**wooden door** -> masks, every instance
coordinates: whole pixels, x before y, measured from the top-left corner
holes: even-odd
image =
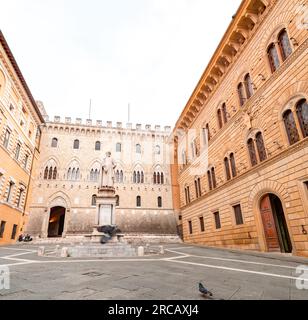
[[[269,252],[270,251],[280,251],[280,246],[276,227],[275,223],[271,204],[270,197],[271,196],[267,195],[261,201],[260,208],[265,234],[267,244]]]

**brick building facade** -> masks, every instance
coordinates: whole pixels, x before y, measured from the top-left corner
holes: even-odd
[[[11,243],[15,242],[20,233],[24,231],[24,226],[27,220],[29,213],[29,204],[31,201],[31,192],[33,180],[32,169],[39,156],[38,149],[40,137],[40,133],[39,126],[44,120],[37,105],[28,87],[13,55],[3,35],[0,30],[0,244]]]
[[[308,256],[308,80],[308,60],[307,1],[289,0],[244,0],[224,36],[181,115],[174,131],[175,153],[175,165],[172,170],[173,176],[174,194],[180,193],[180,198],[174,198],[174,208],[179,214],[179,223],[183,226],[184,240],[189,243],[195,243],[223,247],[266,251],[289,252],[298,255]]]

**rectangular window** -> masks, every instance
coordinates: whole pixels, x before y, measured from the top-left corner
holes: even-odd
[[[17,206],[19,209],[22,203],[22,199],[24,190],[22,189],[20,189],[19,194],[19,196],[17,202]]]
[[[12,231],[11,239],[14,240],[16,236],[17,230],[17,228],[18,226],[14,224]]]
[[[24,169],[27,169],[28,162],[29,158],[29,156],[27,153],[25,156],[24,165]]]
[[[7,199],[6,197],[6,202],[8,202],[9,204],[11,196],[12,192],[12,191],[14,184],[13,182],[10,182],[8,190]]]
[[[200,223],[200,227],[202,233],[203,231],[204,233],[205,229],[204,217],[200,217],[199,219]]]
[[[240,205],[235,205],[237,206],[233,206],[233,208],[235,216],[235,220],[237,225],[241,225],[245,222],[243,222],[243,217],[241,207]]]
[[[4,142],[3,141],[3,146],[7,149],[9,145],[10,133],[11,132],[7,129],[5,133]]]
[[[15,159],[18,160],[19,158],[21,147],[22,146],[18,143],[16,147],[15,155]]]
[[[193,234],[192,223],[192,221],[188,221],[189,227],[189,233],[192,234]]]
[[[0,230],[0,238],[3,238],[4,233],[5,229],[6,221],[1,221]]]
[[[214,214],[215,224],[216,229],[221,229],[221,225],[220,216],[219,212],[215,212]]]

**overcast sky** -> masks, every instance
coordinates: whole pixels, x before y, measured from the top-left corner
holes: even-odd
[[[92,0],[0,0],[0,26],[35,98],[43,101],[50,117],[55,115],[88,118],[90,99],[92,99],[92,120],[127,122],[128,102],[131,106],[131,123],[174,125],[226,30],[240,4],[241,0]]]

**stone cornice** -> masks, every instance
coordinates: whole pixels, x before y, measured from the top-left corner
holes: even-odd
[[[231,35],[235,32],[240,33],[243,27],[238,27],[239,20],[246,15],[251,16],[251,12],[247,9],[251,1],[247,0],[244,0],[241,5],[236,15],[230,25],[203,74],[191,96],[177,122],[175,128],[180,128],[182,127],[181,123],[187,118],[187,114],[192,106],[194,105],[196,100],[199,100],[199,96],[204,96],[205,89],[203,88],[207,86],[207,79],[212,78],[213,69],[219,67],[218,61],[225,55],[223,52],[226,46],[233,41],[230,40]],[[222,75],[218,77],[218,83],[210,85],[212,88],[205,101],[201,105],[197,113],[207,104],[208,104],[210,99],[215,93],[219,87],[220,83],[222,82],[232,69],[232,65],[238,60],[241,55],[241,53],[249,44],[252,40],[253,36],[258,30],[275,6],[278,0],[261,0],[266,6],[265,12],[260,16],[258,16],[257,22],[252,30],[246,29],[245,40],[244,44],[237,44],[236,54],[231,57],[228,65]],[[188,129],[190,125],[185,128]]]

